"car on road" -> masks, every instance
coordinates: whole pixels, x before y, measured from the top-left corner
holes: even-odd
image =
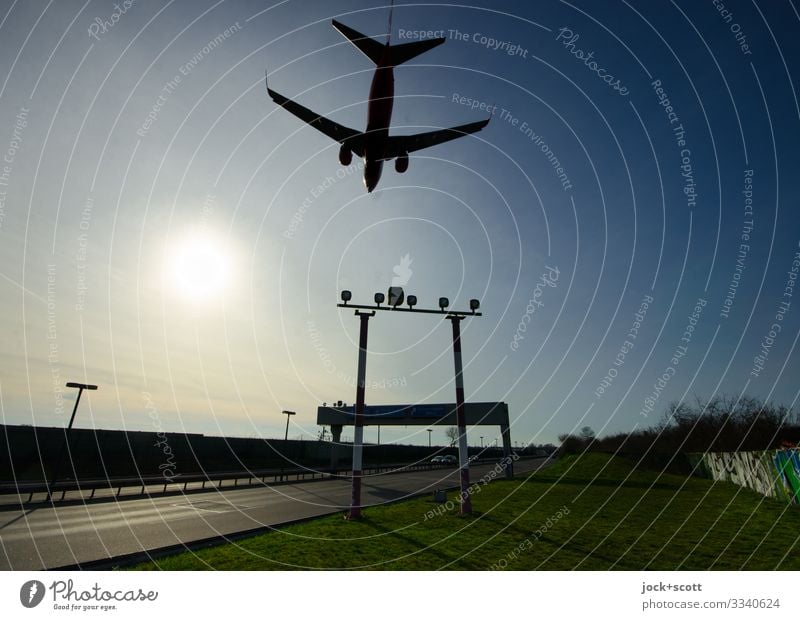
[[[442,457],[443,459],[442,463],[447,464],[456,464],[458,461],[457,457],[453,455],[446,455]]]
[[[444,464],[445,462],[445,457],[440,455],[432,458],[430,461],[431,464]]]

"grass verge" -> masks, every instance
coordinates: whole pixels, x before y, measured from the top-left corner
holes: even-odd
[[[413,570],[455,569],[468,570],[504,569],[509,570],[639,570],[643,569],[664,570],[800,570],[800,510],[734,485],[637,469],[626,460],[595,453],[565,458],[527,479],[493,481],[472,495],[474,516],[460,518],[454,492],[451,505],[434,504],[429,498],[418,498],[387,506],[366,508],[361,522],[345,522],[340,515],[325,517],[232,543],[167,557],[133,567],[139,570],[169,570],[372,569]]]

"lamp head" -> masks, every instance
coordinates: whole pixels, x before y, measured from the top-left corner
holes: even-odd
[[[344,304],[346,304],[352,299],[352,295],[351,291],[347,290],[342,290],[341,293],[341,300],[342,300]]]
[[[98,390],[98,385],[85,384],[73,382],[67,382],[66,387],[70,388],[74,388],[90,390]]]
[[[403,304],[404,297],[404,292],[402,287],[398,286],[391,286],[388,290],[388,302],[391,307],[397,307]]]
[[[480,307],[480,301],[477,299],[471,299],[469,303],[470,310],[473,312],[477,311]]]
[[[449,305],[449,299],[446,297],[440,297],[439,300],[439,307],[443,312]]]
[[[409,307],[412,308],[417,304],[417,297],[414,295],[408,295],[406,300]]]
[[[383,293],[379,292],[374,294],[374,299],[375,303],[379,306],[385,301],[385,296]]]

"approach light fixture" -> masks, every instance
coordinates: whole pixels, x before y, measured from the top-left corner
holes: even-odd
[[[341,299],[337,307],[355,310],[357,316],[362,311],[370,311],[373,315],[378,311],[394,311],[424,314],[437,314],[448,318],[455,317],[481,316],[479,299],[470,299],[468,308],[459,310],[451,308],[451,300],[447,297],[438,297],[438,307],[419,308],[417,295],[406,294],[402,286],[391,285],[387,293],[381,292],[374,293],[373,301],[370,305],[352,302],[353,296],[349,290],[340,291]]]
[[[462,367],[460,323],[468,317],[481,316],[479,299],[470,299],[469,311],[449,310],[450,300],[446,297],[439,297],[438,308],[415,308],[418,301],[416,295],[408,295],[406,299],[409,307],[402,307],[404,292],[401,286],[391,286],[388,290],[388,304],[384,306],[387,296],[380,292],[374,294],[375,305],[347,304],[350,299],[349,290],[347,296],[342,291],[342,299],[345,303],[336,304],[340,308],[344,307],[354,311],[360,322],[358,372],[353,424],[354,428],[350,510],[346,518],[355,520],[361,516],[361,492],[363,472],[363,437],[366,375],[367,341],[369,318],[375,316],[379,311],[394,311],[418,314],[437,314],[442,318],[448,319],[452,324],[456,403],[456,425],[459,431],[459,441],[458,445],[460,470],[459,478],[462,498],[460,512],[465,515],[473,513],[469,494],[469,466]],[[341,400],[337,403],[341,408]]]
[[[398,286],[391,286],[388,290],[388,303],[391,307],[395,308],[403,304],[404,299],[404,292],[402,287]]]

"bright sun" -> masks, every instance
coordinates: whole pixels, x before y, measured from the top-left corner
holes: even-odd
[[[230,253],[222,242],[207,235],[197,235],[185,239],[179,242],[170,253],[167,262],[167,286],[184,298],[198,302],[212,299],[223,294],[230,283],[232,273]]]

